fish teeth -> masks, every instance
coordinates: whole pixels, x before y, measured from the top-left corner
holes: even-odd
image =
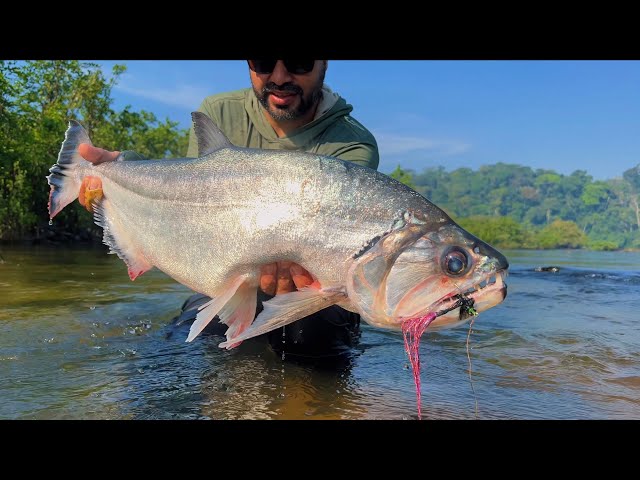
[[[491,277],[484,279],[477,284],[474,285],[468,289],[464,292],[464,295],[470,295],[479,291],[487,287],[496,283],[497,279],[495,275],[492,275]]]

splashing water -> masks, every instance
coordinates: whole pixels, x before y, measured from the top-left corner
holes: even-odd
[[[436,313],[431,313],[425,316],[405,320],[402,324],[402,329],[404,337],[404,344],[412,367],[417,397],[417,402],[418,418],[421,419],[421,402],[420,379],[420,362],[419,345],[421,336],[432,321],[437,317]]]

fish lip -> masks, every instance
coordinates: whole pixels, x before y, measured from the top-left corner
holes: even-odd
[[[504,280],[508,274],[507,269],[502,269],[485,276],[470,288],[463,292],[452,293],[438,300],[428,311],[433,311],[437,309],[436,316],[439,317],[459,309],[459,320],[464,320],[474,315],[469,308],[462,309],[460,305],[451,309],[460,299],[466,299],[468,307],[473,307],[473,305],[483,297],[487,297],[491,294],[498,292],[502,292],[502,299],[506,298],[507,292],[507,285]],[[482,286],[483,282],[486,285]]]

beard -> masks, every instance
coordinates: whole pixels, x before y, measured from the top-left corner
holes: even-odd
[[[299,86],[289,82],[279,86],[272,82],[268,82],[260,91],[253,87],[254,92],[258,100],[262,106],[270,115],[275,121],[292,120],[300,118],[317,105],[323,97],[322,88],[324,81],[324,71],[316,83],[312,86],[306,94]],[[268,102],[268,97],[272,92],[287,93],[297,95],[300,99],[299,104],[294,107],[286,105],[272,107]]]

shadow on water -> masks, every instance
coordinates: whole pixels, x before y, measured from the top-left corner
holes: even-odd
[[[200,344],[195,350],[190,349],[182,358],[183,366],[174,365],[174,369],[182,370],[189,365],[193,365],[193,354],[202,361],[202,369],[193,381],[200,384],[187,405],[197,404],[201,407],[200,416],[214,419],[293,419],[314,418],[318,419],[357,418],[362,412],[351,394],[351,369],[358,354],[357,349],[351,349],[340,355],[320,357],[308,357],[275,351],[263,336],[243,342],[239,347],[228,351],[217,346],[224,340],[224,336],[206,332],[189,345]],[[166,341],[184,343],[190,326],[184,324],[177,328],[170,324],[166,329]],[[175,398],[166,403],[158,411],[172,411],[179,417],[183,414],[177,411]]]
[[[356,324],[340,323],[323,323],[321,328],[309,321],[295,329],[293,324],[273,333],[244,341],[240,346],[229,351],[216,347],[223,341],[226,328],[214,319],[192,343],[205,345],[204,351],[197,350],[196,355],[204,358],[207,366],[200,374],[200,387],[188,404],[201,404],[201,414],[208,418],[223,419],[281,418],[286,419],[317,418],[357,418],[361,409],[356,402],[350,402],[350,371],[358,351],[359,330]],[[207,301],[207,297],[195,296],[182,304],[183,312],[175,317],[164,329],[166,342],[184,342],[199,306]],[[157,411],[166,413],[177,405],[174,398]],[[185,413],[173,411],[171,416],[180,418]],[[334,330],[341,333],[336,338],[327,333]],[[326,340],[330,341],[331,349],[322,346]],[[183,358],[188,365],[192,363],[191,358]]]

